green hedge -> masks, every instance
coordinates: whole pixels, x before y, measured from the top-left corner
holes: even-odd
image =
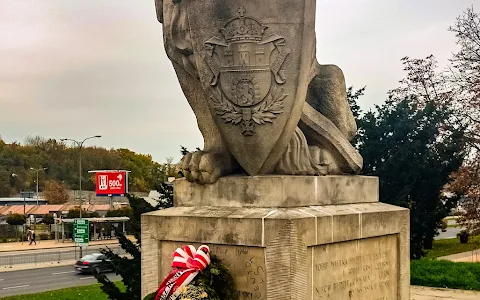
[[[420,259],[411,261],[411,284],[414,285],[434,287],[470,290],[480,290],[480,263],[466,263],[437,260]]]

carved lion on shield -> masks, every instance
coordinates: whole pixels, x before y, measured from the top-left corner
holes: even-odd
[[[362,158],[349,142],[357,132],[356,123],[347,101],[345,81],[341,69],[333,65],[319,65],[315,58],[315,2],[279,0],[254,1],[222,0],[197,1],[187,0],[155,0],[158,19],[163,25],[164,42],[167,55],[172,62],[182,89],[195,114],[204,142],[204,150],[186,154],[179,165],[187,180],[203,184],[214,183],[219,177],[235,174],[261,175],[266,174],[301,175],[356,174],[362,169]]]

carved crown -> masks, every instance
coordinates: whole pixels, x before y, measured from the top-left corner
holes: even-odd
[[[220,30],[224,36],[227,43],[242,41],[261,41],[263,37],[264,32],[267,27],[261,24],[259,21],[252,17],[246,16],[245,15],[246,10],[243,7],[239,9],[239,16],[228,21],[222,29]]]

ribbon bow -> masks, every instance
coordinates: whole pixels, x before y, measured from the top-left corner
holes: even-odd
[[[209,247],[205,245],[200,246],[198,250],[192,245],[189,245],[182,248],[177,248],[173,255],[172,270],[168,276],[164,280],[157,291],[157,295],[155,300],[175,300],[178,296],[180,288],[189,284],[194,279],[196,275],[207,267],[210,263]]]

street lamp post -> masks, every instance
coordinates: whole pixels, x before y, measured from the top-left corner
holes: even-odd
[[[23,231],[23,235],[21,239],[22,241],[22,246],[23,244],[23,237],[26,236],[26,223],[27,219],[26,212],[26,201],[27,195],[30,195],[30,192],[24,191],[23,192],[22,190],[21,195],[23,198],[23,214],[24,218]]]
[[[39,195],[38,197],[39,191],[39,173],[40,171],[44,171],[48,169],[49,168],[45,168],[35,169],[31,167],[30,170],[36,171],[36,195],[37,205],[39,205]]]
[[[79,191],[80,211],[80,220],[82,217],[82,168],[82,149],[83,145],[87,140],[95,138],[101,138],[101,135],[95,135],[97,136],[93,136],[85,138],[84,140],[80,142],[75,140],[66,138],[60,140],[63,141],[70,141],[74,143],[78,146],[79,150]]]
[[[84,140],[80,142],[72,139],[68,139],[68,138],[61,139],[61,141],[69,141],[73,142],[78,146],[79,150],[79,192],[80,210],[80,214],[79,216],[81,220],[82,216],[82,167],[82,149],[83,145],[87,140],[95,138],[101,138],[101,135],[95,135],[97,136],[93,136],[85,138]],[[80,257],[82,257],[82,247],[80,247]]]
[[[23,228],[22,245],[23,243],[23,237],[27,236],[26,235],[26,223],[27,219],[26,214],[26,195],[27,194],[23,193],[24,202],[23,207],[24,224]]]

